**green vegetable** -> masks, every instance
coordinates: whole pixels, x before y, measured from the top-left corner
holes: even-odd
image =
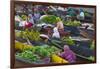
[[[44,17],[41,19],[41,23],[42,22],[53,24],[57,22],[57,18],[56,20],[57,17],[53,15],[48,15]]]
[[[48,48],[48,51],[52,53],[54,53],[61,50],[59,50],[59,49],[54,46],[51,46],[51,48]]]
[[[80,26],[81,25],[80,21],[75,21],[77,20],[71,21],[72,20],[68,21],[64,21],[64,25],[69,26]]]
[[[92,41],[90,47],[90,49],[94,49],[95,46],[94,41]]]
[[[31,30],[26,29],[25,31],[18,32],[17,31],[15,35],[18,37],[25,38],[23,39],[28,39],[33,41],[37,41],[41,40],[39,31],[31,29]]]
[[[84,14],[86,16],[91,17],[93,16],[88,13],[90,12],[85,11]]]
[[[50,54],[45,47],[40,46],[36,46],[35,51],[35,52],[43,57],[47,57],[51,55]]]
[[[17,53],[16,56],[23,58],[28,60],[33,61],[39,60],[39,58],[36,54],[35,56],[32,51],[26,50],[21,53]]]
[[[75,45],[75,42],[69,37],[63,37],[62,40],[64,41],[69,45]]]
[[[94,61],[96,59],[92,56],[88,57],[89,60]]]
[[[50,57],[51,54],[52,56],[52,54],[57,52],[58,50],[59,52],[59,49],[53,46],[48,47],[50,46],[35,46],[35,53],[36,53],[42,56],[43,57]]]
[[[40,56],[40,57],[44,58],[45,57],[49,57],[53,54],[54,54],[59,51],[59,49],[53,46],[44,45],[38,46],[36,46],[32,47],[34,46],[29,46],[21,43],[17,43],[16,46],[17,49],[20,49],[20,47],[22,52],[21,53],[17,53],[17,57],[18,56],[22,58],[29,59],[32,61],[34,61],[39,58],[37,57]],[[38,55],[39,56],[35,56],[37,55]],[[37,54],[35,55],[33,54]]]

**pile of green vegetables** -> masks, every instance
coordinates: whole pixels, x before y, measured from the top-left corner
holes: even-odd
[[[33,41],[37,41],[41,40],[40,36],[40,32],[36,30],[32,29],[30,30],[26,29],[25,31],[16,32],[15,36],[16,34],[16,37],[18,37],[31,40]]]
[[[88,12],[86,11],[84,12],[85,16],[92,17],[92,15]]]
[[[80,21],[75,21],[77,20],[72,21],[71,20],[67,21],[64,21],[64,25],[67,26],[80,26],[81,25]]]
[[[92,49],[92,51],[95,47],[95,42],[93,40],[90,45],[90,49]]]
[[[29,48],[25,49],[15,55],[18,57],[32,61],[40,60],[42,58],[50,57],[51,55],[61,50],[59,50],[59,49],[53,46],[44,45],[40,46],[34,46],[33,48]]]
[[[35,49],[35,53],[36,53],[43,57],[50,57],[50,56],[58,51],[59,51],[59,49],[53,46],[49,47],[50,46],[36,46]]]
[[[66,42],[68,45],[75,45],[75,41],[73,40],[69,37],[64,37],[63,36],[62,41]]]
[[[33,52],[28,50],[26,50],[20,53],[17,53],[16,56],[20,58],[23,58],[27,60],[34,61],[39,60],[41,58],[37,55],[33,54]]]
[[[53,15],[48,15],[44,17],[39,21],[42,22],[52,24],[56,23],[58,21],[56,19],[57,17]]]
[[[93,61],[95,60],[95,57],[93,56],[91,56],[86,59]]]

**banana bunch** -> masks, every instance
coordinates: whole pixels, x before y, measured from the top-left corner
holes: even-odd
[[[36,30],[37,31],[31,30],[28,36],[30,40],[35,41],[39,41],[40,39],[40,33]]]
[[[17,38],[18,37],[31,40],[34,41],[39,41],[40,39],[40,35],[39,31],[31,29],[31,30],[26,29],[25,31],[16,32],[15,34]]]
[[[24,51],[25,50],[33,49],[34,47],[30,45],[29,45],[19,42],[16,41],[15,44],[15,49],[18,50]]]

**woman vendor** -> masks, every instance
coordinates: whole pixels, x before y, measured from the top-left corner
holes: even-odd
[[[64,30],[64,26],[62,20],[58,17],[57,16],[56,21],[57,21],[56,26],[58,30],[58,32],[59,32],[61,37],[69,35],[69,32],[65,32]]]

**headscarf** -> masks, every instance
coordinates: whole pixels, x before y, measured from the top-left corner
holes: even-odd
[[[75,62],[76,58],[76,56],[72,50],[71,51],[68,45],[64,45],[64,52],[61,53],[60,56],[65,59],[69,61],[71,63]]]

